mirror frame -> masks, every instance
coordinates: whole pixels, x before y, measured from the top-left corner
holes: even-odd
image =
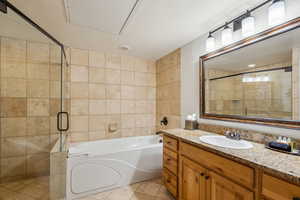
[[[200,74],[199,80],[200,84],[200,114],[200,118],[235,122],[256,124],[260,125],[264,125],[273,126],[292,129],[296,129],[300,130],[300,121],[287,120],[267,118],[249,117],[234,115],[225,115],[221,114],[205,113],[205,69],[204,62],[213,58],[230,53],[230,52],[235,51],[248,46],[268,39],[277,36],[286,32],[291,31],[295,29],[300,28],[300,17],[294,19],[287,22],[251,36],[219,49],[207,54],[200,56],[199,62],[200,66],[199,70]]]

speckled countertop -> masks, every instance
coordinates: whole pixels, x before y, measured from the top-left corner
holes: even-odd
[[[176,137],[182,140],[196,145],[209,151],[244,164],[254,167],[262,168],[266,172],[282,178],[290,182],[295,184],[300,185],[300,157],[288,154],[278,152],[270,150],[265,148],[263,144],[252,143],[254,147],[250,149],[244,150],[239,150],[219,147],[207,144],[200,141],[199,137],[205,135],[216,135],[212,133],[199,130],[195,130],[191,131],[182,129],[170,129],[168,130],[164,130],[162,131],[168,135]]]

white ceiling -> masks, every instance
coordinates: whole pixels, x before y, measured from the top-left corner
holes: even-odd
[[[88,3],[82,3],[82,0],[64,0],[65,4],[64,3],[67,16],[67,20],[72,24],[81,26],[93,29],[112,34],[119,34],[128,17],[129,17],[132,10],[134,10],[135,6],[138,1],[136,0],[93,0],[89,0]]]
[[[126,26],[122,33],[117,34],[124,23],[134,5],[137,0],[64,0],[33,0],[9,0],[13,4],[59,40],[66,45],[78,48],[112,52],[120,52],[119,45],[130,45],[131,50],[125,53],[132,55],[152,59],[156,59],[186,44],[201,35],[207,32],[217,24],[222,23],[231,18],[234,17],[262,0],[155,0],[141,0],[130,17]]]

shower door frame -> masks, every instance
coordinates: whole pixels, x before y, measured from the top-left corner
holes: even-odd
[[[57,130],[59,131],[60,137],[59,136],[60,144],[60,151],[63,151],[63,147],[62,140],[63,132],[65,132],[69,130],[69,113],[65,111],[64,112],[63,105],[64,101],[63,96],[63,67],[67,67],[69,66],[67,56],[65,50],[64,45],[44,29],[27,16],[21,11],[8,1],[6,0],[0,0],[1,5],[4,6],[4,10],[0,10],[4,13],[7,13],[7,8],[11,9],[12,11],[24,20],[31,25],[37,30],[44,35],[49,39],[60,47],[61,53],[60,74],[60,110],[57,114]],[[62,116],[65,115],[67,120],[66,124],[66,128],[63,128],[63,120]],[[64,66],[64,61],[66,64],[66,66]]]

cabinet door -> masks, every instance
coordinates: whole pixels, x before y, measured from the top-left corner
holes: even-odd
[[[254,196],[253,192],[250,191],[227,179],[220,176],[215,173],[211,172],[210,172],[207,180],[210,185],[208,193],[210,193],[210,199],[213,200],[254,200]]]
[[[187,158],[181,157],[181,191],[180,195],[182,200],[205,200],[205,184],[204,177],[205,169]]]
[[[267,174],[263,174],[262,189],[262,196],[263,194],[265,200],[300,200],[300,187],[286,182],[280,179],[274,177]]]

